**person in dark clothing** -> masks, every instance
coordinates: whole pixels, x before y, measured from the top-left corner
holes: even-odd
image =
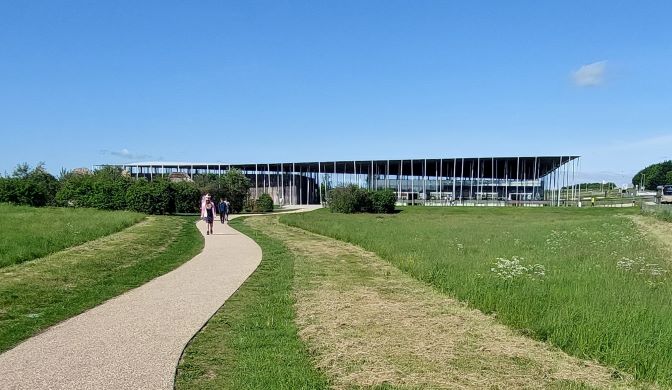
[[[228,206],[226,201],[222,198],[220,198],[220,201],[218,205],[218,210],[220,217],[220,222],[223,224],[227,220],[226,217],[228,213]]]

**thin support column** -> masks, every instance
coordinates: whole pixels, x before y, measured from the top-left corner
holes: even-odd
[[[415,201],[414,175],[413,164],[414,160],[412,158],[411,161],[411,195],[412,205],[415,205]]]
[[[519,199],[519,171],[520,161],[520,157],[517,157],[516,170],[516,201],[520,200]]]
[[[428,204],[427,203],[427,192],[426,188],[427,172],[427,163],[426,159],[424,159],[423,178],[423,189],[424,205]]]
[[[397,176],[398,194],[398,200],[402,199],[401,198],[402,190],[403,167],[403,160],[400,160],[400,168],[399,172]]]
[[[579,182],[578,189],[578,202],[577,204],[581,205],[581,186]],[[580,176],[581,170],[581,164],[580,157],[578,157],[577,160],[577,169]]]
[[[322,198],[322,187],[320,183],[321,169],[321,164],[322,163],[318,162],[318,173],[317,180],[318,186],[319,202],[321,206],[323,201]]]
[[[556,204],[558,207],[561,206],[562,202],[561,184],[562,180],[562,162],[560,162],[557,169],[556,174]]]
[[[537,197],[536,193],[537,181],[537,157],[535,156],[534,164],[533,181],[533,198],[535,201]]]
[[[456,159],[455,157],[453,163],[453,168],[452,187],[452,199],[450,199],[454,202],[456,198]]]
[[[285,200],[285,196],[284,177],[284,163],[281,163],[280,168],[281,173],[280,177],[281,197],[281,204],[284,205]]]
[[[464,158],[462,158],[461,161],[461,172],[460,179],[461,177],[460,184],[460,203],[463,204],[463,187],[464,169]]]
[[[473,163],[473,159],[470,164],[470,190],[469,199],[472,200],[473,198],[473,186],[474,176]]]
[[[386,166],[385,185],[386,189],[389,189],[389,160],[386,161]]]
[[[480,160],[480,156],[477,160],[477,188],[476,199],[478,202],[479,198],[479,194],[480,192],[480,197],[482,201],[482,189],[480,188],[481,184],[481,179],[480,181],[481,176],[480,165],[481,167]]]
[[[370,189],[375,190],[374,171],[374,163],[372,159],[371,162],[371,173],[369,181],[369,185]]]
[[[440,159],[439,168],[439,177],[438,181],[439,189],[439,195],[440,203],[443,203],[443,194],[442,196],[443,188],[442,184],[443,180],[443,159]]]

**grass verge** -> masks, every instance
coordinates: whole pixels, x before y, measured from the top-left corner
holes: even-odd
[[[44,256],[57,251],[117,232],[138,222],[144,218],[144,214],[122,211],[105,211],[90,209],[52,208],[48,207],[38,208],[5,204],[0,204],[0,267],[16,264]]]
[[[150,280],[175,268],[193,257],[202,249],[204,241],[194,222],[195,218],[149,216],[143,221],[120,232],[25,263],[0,268],[0,352],[7,350],[21,341],[52,325],[78,314],[128,290],[141,285]]]
[[[672,384],[672,355],[668,352],[672,341],[672,286],[666,252],[638,229],[630,217],[636,210],[587,209],[455,208],[409,208],[398,214],[386,216],[332,214],[325,210],[281,216],[280,220],[291,225],[353,243],[376,253],[403,271],[485,312],[495,315],[499,321],[539,340],[547,341],[582,359],[596,360],[632,374],[638,379],[668,386]]]
[[[651,216],[656,218],[661,221],[668,222],[672,222],[672,205],[646,205],[641,209],[641,214],[647,216]]]
[[[295,275],[294,290],[297,323],[301,338],[305,340],[314,356],[315,364],[329,376],[335,389],[445,389],[478,388],[498,389],[632,388],[632,381],[612,378],[613,369],[571,357],[555,348],[516,333],[489,316],[474,310],[400,271],[374,254],[349,244],[278,223],[276,218],[253,218],[248,221],[250,226],[284,243],[295,256]]]
[[[176,388],[193,389],[313,389],[327,388],[326,378],[312,366],[306,347],[298,336],[293,305],[292,291],[294,258],[282,243],[247,226],[242,218],[231,221],[231,226],[252,238],[261,246],[263,253],[262,261],[258,268],[240,288],[220,309],[186,348],[176,373]]]

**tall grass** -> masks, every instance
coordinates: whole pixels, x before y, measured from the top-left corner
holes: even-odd
[[[119,231],[143,219],[144,215],[139,213],[115,211],[103,211],[91,209],[41,208],[0,204],[0,267],[27,261]]]
[[[492,313],[502,322],[538,339],[547,341],[578,357],[597,360],[634,374],[637,379],[672,385],[672,285],[669,258],[642,233],[625,214],[637,211],[600,209],[438,208],[409,208],[396,215],[388,216],[332,214],[324,210],[310,213],[281,216],[282,222],[359,245],[378,254],[409,274],[467,302],[486,313]]]
[[[326,389],[327,378],[313,367],[306,347],[298,336],[293,305],[292,288],[294,277],[294,258],[282,243],[247,226],[240,218],[231,222],[232,226],[251,237],[260,245],[263,251],[263,258],[258,268],[210,320],[207,325],[192,341],[185,350],[176,374],[176,388],[194,389]]]
[[[642,208],[642,214],[654,217],[667,222],[672,222],[672,205],[644,205]]]

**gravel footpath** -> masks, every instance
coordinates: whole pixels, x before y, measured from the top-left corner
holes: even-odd
[[[172,389],[175,369],[183,349],[190,339],[237,289],[257,267],[261,260],[262,251],[254,241],[226,225],[215,222],[215,234],[206,236],[204,251],[182,266],[141,286],[50,328],[44,332],[27,340],[0,356],[0,389]],[[205,224],[200,220],[198,227],[205,235]]]

